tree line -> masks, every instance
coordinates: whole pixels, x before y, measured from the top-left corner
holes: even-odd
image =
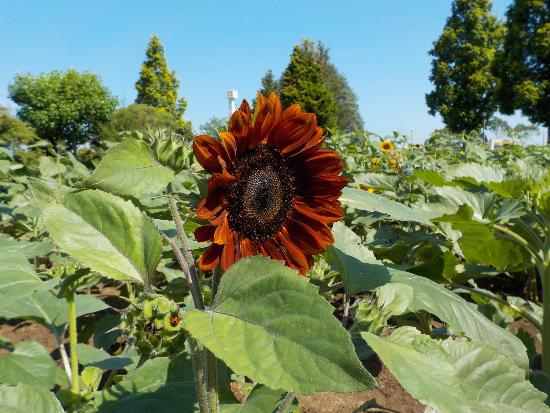
[[[48,140],[57,147],[61,145],[74,152],[82,144],[98,144],[101,140],[118,141],[123,131],[151,128],[170,128],[184,136],[191,137],[193,133],[191,122],[183,118],[187,105],[187,99],[178,96],[180,83],[174,71],[169,69],[163,46],[157,36],[153,35],[148,43],[138,79],[135,83],[137,95],[134,103],[124,108],[117,108],[119,102],[96,74],[86,72],[80,73],[73,69],[36,75],[27,74],[17,75],[8,88],[10,99],[18,105],[17,118],[12,117],[6,109],[0,110],[0,141],[28,144],[39,138]],[[262,80],[261,90],[265,95],[274,92],[279,93],[286,107],[299,102],[305,110],[315,112],[321,125],[332,130],[352,131],[362,129],[363,121],[360,116],[356,96],[345,79],[330,61],[328,48],[320,42],[316,45],[309,39],[294,48],[289,64],[280,80],[275,80],[270,70]]]

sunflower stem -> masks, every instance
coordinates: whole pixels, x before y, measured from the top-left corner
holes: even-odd
[[[199,348],[198,343],[193,337],[189,336],[188,340],[192,361],[197,395],[199,402],[199,409],[200,413],[207,413],[211,412],[209,405],[206,382],[204,363],[202,356],[202,353]]]
[[[69,309],[69,340],[70,352],[71,374],[71,389],[74,394],[77,395],[79,394],[79,384],[78,363],[78,359],[76,350],[77,344],[77,324],[76,305],[74,297],[74,292],[71,292],[67,298],[68,305]]]
[[[295,398],[295,394],[291,392],[288,392],[282,400],[277,409],[275,413],[286,413],[286,412],[294,400]]]
[[[219,413],[218,379],[217,362],[215,355],[208,350],[205,350],[206,363],[207,367],[207,388],[210,413]],[[212,295],[210,303],[210,307],[214,306],[215,298],[217,293],[220,280],[223,273],[222,268],[218,266],[214,268],[212,278]]]

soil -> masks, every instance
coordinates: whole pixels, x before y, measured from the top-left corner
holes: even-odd
[[[407,393],[395,378],[376,356],[373,356],[364,364],[367,369],[376,379],[378,384],[377,388],[369,391],[353,393],[318,393],[314,395],[306,397],[302,396],[298,398],[302,413],[351,413],[376,412],[423,413],[426,407],[414,399]]]

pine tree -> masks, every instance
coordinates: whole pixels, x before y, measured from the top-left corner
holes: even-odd
[[[430,52],[433,57],[430,80],[434,83],[435,89],[425,97],[430,112],[433,116],[437,112],[441,115],[446,126],[453,132],[468,132],[480,129],[497,109],[494,96],[497,80],[491,70],[497,48],[502,40],[502,27],[490,12],[492,5],[489,0],[453,0],[452,15],[448,18],[443,32]]]
[[[331,92],[336,103],[336,116],[338,129],[344,132],[352,132],[362,130],[364,126],[363,120],[359,112],[358,99],[356,95],[349,85],[347,80],[343,75],[339,73],[335,65],[330,62],[329,50],[323,43],[319,41],[315,50],[315,54],[321,67],[324,81],[326,85]]]
[[[322,70],[313,53],[298,45],[294,47],[289,64],[282,75],[280,97],[284,108],[296,103],[300,104],[304,111],[316,113],[318,124],[323,127],[333,129],[337,128],[336,111],[336,106],[334,98],[325,83],[322,74]]]
[[[502,50],[497,53],[495,68],[495,73],[500,80],[497,94],[500,110],[504,113],[510,114],[519,108],[532,122],[541,124],[548,128],[550,127],[550,0],[515,0],[507,12],[506,33]],[[550,130],[546,141],[550,145]]]
[[[275,78],[271,69],[269,69],[261,80],[261,86],[260,92],[265,96],[269,96],[273,92],[279,95],[280,91],[280,85],[279,81]]]
[[[146,58],[142,65],[139,78],[135,85],[138,93],[135,102],[152,106],[172,114],[180,120],[187,106],[187,102],[185,98],[178,99],[178,95],[179,81],[176,76],[175,71],[170,71],[164,54],[164,48],[157,36],[153,34],[146,49]]]

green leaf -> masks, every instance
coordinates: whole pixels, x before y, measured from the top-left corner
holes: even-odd
[[[40,343],[32,341],[24,342],[17,344],[14,351],[6,355],[0,356],[0,383],[14,385],[21,383],[27,384],[36,388],[50,389],[55,385],[56,364],[47,351]]]
[[[396,220],[416,222],[429,225],[430,221],[425,211],[418,210],[414,210],[405,205],[374,193],[370,193],[362,190],[349,188],[344,188],[340,201],[347,206],[357,209],[372,212],[377,212],[385,214]]]
[[[50,157],[44,156],[39,157],[39,168],[41,176],[49,178],[57,175],[65,173],[67,169],[65,165],[64,165],[58,161],[56,161]]]
[[[162,242],[158,231],[151,220],[131,203],[111,194],[97,190],[84,190],[67,193],[59,202],[54,202],[44,209],[43,214],[44,223],[50,235],[62,249],[84,264],[110,278],[125,281],[141,282],[150,280],[160,260]]]
[[[155,194],[161,192],[174,177],[174,171],[162,165],[156,160],[147,144],[139,140],[131,138],[124,138],[120,144],[107,151],[101,162],[91,176],[84,184],[90,187],[97,188],[119,195],[138,197],[149,194]]]
[[[345,253],[354,257],[361,261],[375,261],[376,259],[374,255],[366,246],[362,245],[360,238],[350,229],[340,222],[338,222],[333,225],[334,244],[327,249],[327,257],[329,262],[333,267],[337,271],[341,274],[345,289],[348,293],[350,286],[354,281],[352,279],[355,275],[351,268],[347,268],[342,262],[341,254],[345,251]]]
[[[259,257],[241,259],[224,274],[213,307],[207,311],[192,310],[186,313],[183,320],[185,328],[196,338],[234,371],[272,388],[280,388],[300,394],[309,394],[320,391],[348,392],[365,390],[373,387],[375,381],[362,366],[355,353],[349,335],[338,320],[332,315],[333,307],[317,294],[317,289],[281,262]]]
[[[146,361],[142,367],[127,376],[120,382],[102,391],[94,393],[95,399],[95,404],[98,413],[118,413],[122,412],[129,413],[154,412],[173,413],[195,413],[196,394],[191,361],[183,354],[172,361],[164,356]]]
[[[550,412],[550,408],[544,405],[545,394],[535,389],[525,378],[525,371],[519,368],[513,361],[485,343],[450,338],[443,341],[434,340],[411,327],[401,327],[386,339],[367,333],[362,333],[363,337],[408,392],[418,400],[442,413],[519,413],[523,412],[536,413]]]
[[[93,366],[106,370],[121,369],[133,363],[132,358],[127,355],[116,356],[112,356],[105,351],[79,342],[77,345],[77,351],[79,363],[84,366]]]
[[[43,283],[34,272],[33,268],[28,264],[27,260],[18,253],[8,252],[0,252],[0,309],[18,300],[31,294],[42,287]]]
[[[40,413],[65,413],[60,403],[52,392],[42,389],[29,386],[21,383],[15,387],[11,386],[0,385],[0,404],[2,413],[27,413],[31,412]]]
[[[0,307],[0,317],[8,319],[21,318],[34,320],[39,322],[54,331],[69,322],[68,306],[65,299],[58,298],[49,291],[40,290],[29,296],[25,297],[6,306]],[[92,296],[86,295],[76,295],[75,300],[76,302],[77,316],[79,316],[103,310],[110,307],[100,300]]]
[[[447,178],[454,179],[458,179],[457,178],[465,180],[473,184],[478,184],[484,182],[500,182],[504,180],[506,171],[498,165],[486,165],[479,163],[461,163],[447,168],[446,173]],[[470,179],[463,179],[465,178],[472,178]]]
[[[528,369],[528,360],[525,347],[519,339],[509,332],[496,325],[477,310],[475,306],[469,303],[443,286],[423,277],[388,267],[378,263],[364,263],[342,252],[341,256],[341,263],[347,271],[354,274],[351,280],[348,293],[353,294],[366,291],[372,291],[379,287],[389,283],[396,283],[408,285],[413,288],[413,298],[409,306],[409,310],[414,312],[424,310],[435,315],[447,324],[454,332],[463,332],[473,340],[486,342],[492,345],[500,347],[502,352],[510,357],[522,368]]]
[[[462,251],[467,262],[473,264],[477,264],[490,265],[499,270],[505,270],[529,261],[523,251],[514,241],[500,237],[486,225],[478,222],[457,222],[452,225],[453,229],[460,231],[461,235],[458,241],[459,246]]]
[[[7,253],[17,253],[26,258],[33,258],[37,256],[42,256],[47,254],[52,251],[54,247],[53,243],[40,241],[38,242],[18,241],[10,237],[0,237],[0,257]]]
[[[271,413],[276,412],[278,407],[285,396],[287,392],[280,390],[275,390],[265,386],[257,385],[252,391],[244,403],[224,404],[220,406],[221,413]]]

